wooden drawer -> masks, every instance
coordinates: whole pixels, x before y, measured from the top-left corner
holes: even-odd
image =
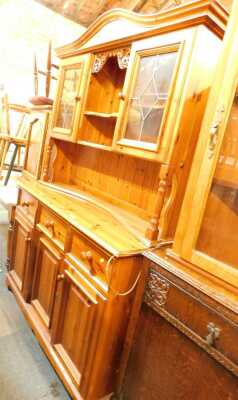
[[[89,282],[79,270],[72,265],[69,261],[65,260],[64,265],[64,274],[66,278],[73,282],[76,287],[80,288],[81,291],[87,299],[87,303],[90,305],[91,304],[97,304],[100,299],[106,302],[106,298]]]
[[[53,213],[46,208],[42,206],[41,207],[39,215],[39,222],[37,225],[38,229],[44,233],[53,242],[60,248],[63,250],[65,244],[67,232],[67,224],[58,217]]]
[[[110,255],[97,246],[78,232],[73,230],[71,239],[69,252],[67,256],[73,264],[77,266],[80,270],[90,277],[107,291],[108,287],[108,280],[106,268],[107,268],[107,263],[110,257]]]
[[[18,203],[17,208],[21,213],[23,213],[26,218],[32,223],[34,223],[36,215],[38,203],[37,199],[36,199],[24,190],[20,190],[19,195],[19,199]]]
[[[232,316],[232,312],[226,309],[215,301],[186,282],[155,264],[151,264],[145,296],[145,302],[197,344],[205,350],[219,362],[230,370],[238,375],[238,348],[236,344],[238,341],[238,326],[234,313],[234,319]]]

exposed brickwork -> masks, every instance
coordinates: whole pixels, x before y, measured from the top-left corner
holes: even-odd
[[[162,9],[170,7],[177,3],[184,3],[192,1],[190,0],[121,0],[50,0],[35,0],[56,11],[61,14],[66,16],[74,21],[86,26],[90,25],[99,15],[108,10],[117,7],[129,9],[137,12],[146,13],[153,13],[157,12]],[[230,9],[233,0],[219,0],[229,9]]]

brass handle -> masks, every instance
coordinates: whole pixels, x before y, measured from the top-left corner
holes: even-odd
[[[210,322],[207,326],[208,332],[209,332],[207,336],[206,337],[206,341],[207,345],[212,346],[214,345],[216,339],[217,340],[219,338],[221,330],[217,327],[216,327],[214,323]]]
[[[75,100],[76,102],[81,101],[81,96],[75,96]]]
[[[125,100],[125,96],[123,92],[119,92],[118,95],[119,99],[124,100]]]
[[[215,151],[215,149],[217,142],[219,130],[223,117],[225,110],[224,106],[222,105],[221,107],[217,109],[215,116],[214,121],[211,127],[209,133],[210,133],[209,150],[208,157],[210,160],[213,156]]]
[[[214,154],[215,149],[217,141],[219,128],[220,124],[218,123],[212,126],[210,130],[210,134],[209,151],[209,158],[212,158]]]
[[[30,205],[31,204],[27,201],[23,201],[21,205],[23,206],[21,207],[29,207]]]

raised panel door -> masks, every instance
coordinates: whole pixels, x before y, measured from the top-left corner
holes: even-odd
[[[49,328],[50,326],[55,297],[56,283],[60,265],[61,257],[60,253],[43,237],[39,239],[37,250],[37,255],[36,260],[34,280],[32,298],[31,302],[40,317],[45,325]]]
[[[63,281],[61,284],[61,294],[58,306],[58,318],[54,320],[52,327],[52,340],[59,356],[64,365],[67,369],[75,383],[80,387],[80,393],[87,398],[86,394],[89,389],[90,371],[93,366],[93,360],[90,356],[95,350],[94,348],[100,327],[100,323],[103,313],[105,298],[93,287],[82,276],[72,265],[66,262]]]
[[[23,294],[26,300],[28,296],[28,290],[24,290],[25,276],[26,278],[28,265],[30,263],[31,251],[31,242],[32,242],[30,229],[26,226],[22,224],[16,218],[13,224],[12,229],[14,229],[13,234],[13,238],[12,242],[14,243],[12,255],[12,259],[10,265],[10,273],[16,284],[18,288]]]

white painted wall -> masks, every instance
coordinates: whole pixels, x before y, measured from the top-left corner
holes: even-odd
[[[33,52],[37,52],[40,67],[45,69],[47,49],[49,39],[51,38],[54,48],[70,42],[76,39],[84,32],[85,28],[65,18],[33,0],[0,0],[0,83],[4,83],[8,93],[12,102],[24,102],[33,95]]]

